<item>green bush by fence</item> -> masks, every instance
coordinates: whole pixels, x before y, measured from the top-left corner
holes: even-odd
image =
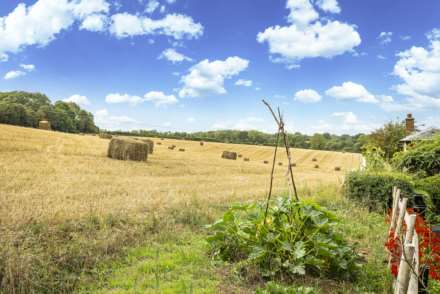
[[[369,206],[372,210],[385,210],[386,208],[391,206],[392,200],[392,190],[394,186],[396,186],[401,189],[401,192],[404,197],[411,197],[414,189],[414,185],[411,177],[404,174],[388,172],[376,173],[357,171],[348,173],[345,182],[345,194],[347,198],[358,201]]]

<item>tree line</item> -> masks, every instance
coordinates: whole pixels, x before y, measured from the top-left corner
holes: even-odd
[[[275,146],[276,142],[276,134],[271,134],[253,130],[246,131],[234,130],[222,130],[199,132],[190,133],[186,132],[160,132],[156,130],[133,130],[129,132],[125,131],[113,131],[112,134],[116,135],[139,136],[191,140],[198,141],[217,142],[256,145]],[[362,134],[352,135],[333,135],[328,133],[320,134],[308,135],[297,132],[292,134],[288,134],[289,146],[298,148],[337,151],[356,152],[360,152],[366,136]]]
[[[39,121],[46,120],[50,122],[53,130],[72,133],[99,133],[99,128],[95,125],[93,114],[82,109],[75,103],[59,101],[52,103],[46,95],[39,93],[32,93],[19,91],[0,92],[0,123],[10,124],[29,127],[38,127]],[[335,151],[356,152],[362,152],[363,148],[369,145],[377,146],[383,150],[386,159],[391,159],[394,153],[402,149],[399,142],[405,135],[405,122],[390,122],[370,134],[342,135],[335,135],[328,133],[308,135],[297,132],[287,135],[290,146],[298,148]],[[121,135],[167,138],[213,142],[275,146],[276,135],[253,130],[245,131],[241,130],[222,130],[199,132],[160,132],[156,130],[135,130],[131,131],[113,131],[112,134]]]
[[[37,128],[40,120],[45,120],[49,121],[53,130],[72,133],[95,133],[99,131],[94,122],[94,118],[92,114],[82,109],[76,103],[59,101],[52,104],[50,100],[46,95],[39,93],[32,93],[20,91],[14,91],[12,92],[0,92],[0,123]]]

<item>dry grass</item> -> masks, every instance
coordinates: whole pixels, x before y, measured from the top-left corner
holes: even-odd
[[[98,263],[118,255],[124,248],[140,244],[156,232],[173,231],[181,224],[198,227],[211,221],[227,206],[232,202],[262,198],[267,193],[271,165],[263,164],[264,160],[272,162],[273,148],[268,147],[211,143],[201,146],[199,142],[172,140],[163,140],[163,144],[157,146],[147,162],[134,162],[113,160],[106,157],[109,141],[88,135],[75,135],[4,125],[0,125],[0,237],[0,293],[67,293],[73,291],[79,282],[79,277],[88,275]],[[302,195],[316,194],[315,185],[341,184],[345,171],[359,167],[359,155],[354,154],[293,149],[296,180]],[[282,153],[276,160],[284,165],[277,167],[275,177],[275,193],[287,191],[287,183],[285,178],[287,161]],[[222,160],[221,155],[223,150],[230,150],[253,160],[249,162]],[[320,170],[314,169],[311,158],[319,158]],[[172,145],[188,152],[170,152],[167,147]],[[341,167],[341,171],[334,171],[335,164]],[[326,192],[333,199],[336,193]],[[161,139],[152,139],[155,143]]]
[[[82,218],[86,215],[129,214],[154,210],[160,211],[195,199],[209,205],[261,197],[267,191],[270,166],[261,163],[265,160],[271,161],[273,148],[268,147],[211,143],[202,147],[198,142],[171,140],[164,140],[166,146],[173,145],[186,149],[187,153],[171,152],[164,146],[158,146],[148,163],[127,162],[111,160],[106,157],[108,142],[95,136],[80,136],[4,125],[0,125],[0,225],[27,223],[31,220],[41,220],[53,222]],[[312,186],[320,183],[324,184],[337,182],[341,183],[344,171],[359,167],[359,155],[355,154],[294,149],[293,154],[296,164],[295,173],[298,184]],[[251,158],[251,162],[221,160],[221,151],[229,149]],[[276,180],[275,187],[280,190],[286,190],[285,167],[278,167],[276,171]],[[310,158],[317,158],[320,163],[320,169],[316,170]],[[276,160],[288,164],[283,153]],[[341,167],[341,171],[334,171],[335,164]]]

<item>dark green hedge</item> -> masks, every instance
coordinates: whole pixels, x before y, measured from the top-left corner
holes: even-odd
[[[348,172],[345,182],[345,196],[349,199],[355,200],[367,205],[374,210],[384,210],[391,206],[392,202],[392,191],[394,186],[401,188],[401,194],[405,197],[411,197],[414,190],[414,184],[411,177],[400,173],[394,173],[388,172],[376,173],[368,172],[354,171],[349,173]]]

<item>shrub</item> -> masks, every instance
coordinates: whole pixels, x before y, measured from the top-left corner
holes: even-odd
[[[416,182],[416,186],[417,190],[420,190],[426,193],[429,198],[429,201],[427,201],[430,207],[429,206],[430,213],[437,216],[436,219],[439,219],[440,215],[440,174],[438,175],[426,178],[419,180]]]
[[[385,170],[386,166],[386,163],[384,158],[385,154],[383,150],[379,147],[377,147],[373,145],[366,145],[363,149],[363,154],[366,160],[367,166],[366,166],[368,171],[381,171]]]
[[[359,257],[351,246],[334,230],[337,220],[331,213],[315,204],[295,201],[288,198],[280,197],[270,204],[265,224],[265,205],[259,204],[235,206],[226,212],[223,217],[208,227],[212,234],[207,238],[213,255],[225,261],[239,262],[243,267],[244,272],[251,272],[262,278],[290,280],[296,276],[311,275],[320,275],[332,278],[352,279],[356,276],[359,266]]]
[[[392,192],[394,185],[401,189],[401,195],[411,198],[414,188],[412,178],[404,174],[387,172],[377,173],[354,171],[347,174],[344,186],[345,192],[345,196],[350,199],[358,201],[367,205],[374,210],[384,210],[391,207],[392,201]]]
[[[436,140],[417,143],[415,147],[411,149],[406,152],[401,152],[396,154],[393,159],[393,163],[396,168],[401,170],[405,170],[411,173],[415,174],[420,177],[433,176],[440,173],[440,136],[435,139]]]

